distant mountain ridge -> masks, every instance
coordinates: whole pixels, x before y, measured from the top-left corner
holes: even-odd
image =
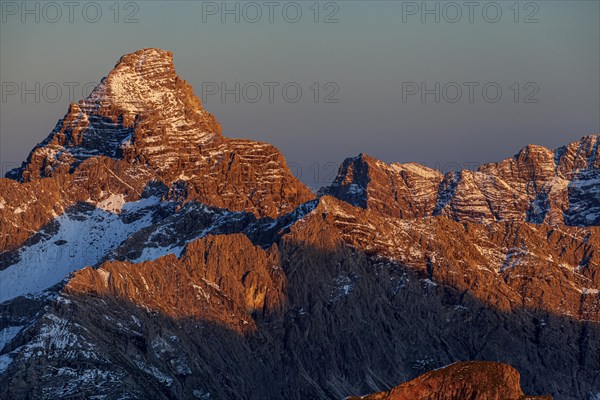
[[[580,226],[600,226],[600,141],[598,135],[590,135],[553,151],[541,146],[528,145],[512,158],[496,163],[482,165],[476,171],[464,170],[443,174],[436,170],[412,163],[404,164],[399,163],[387,164],[363,154],[344,161],[337,176],[332,185],[321,189],[321,193],[333,195],[360,207],[376,209],[388,215],[403,218],[415,218],[442,215],[458,220],[482,223],[507,220],[517,220],[535,223],[562,224]]]

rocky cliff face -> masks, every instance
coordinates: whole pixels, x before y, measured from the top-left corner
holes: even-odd
[[[475,399],[486,400],[551,400],[550,396],[525,396],[520,386],[520,377],[518,371],[508,365],[494,362],[464,362],[454,364],[447,367],[426,373],[411,381],[407,382],[388,391],[360,397],[351,397],[347,400],[425,400],[429,399],[450,400]]]
[[[509,160],[447,175],[416,164],[387,164],[364,155],[345,160],[335,182],[315,196],[291,174],[282,155],[272,145],[222,136],[218,125],[174,70],[171,52],[147,48],[124,57],[88,98],[72,106],[47,139],[35,148],[23,166],[0,181],[0,398],[73,398],[332,399],[385,391],[420,375],[407,389],[427,387],[440,398],[470,397],[482,385],[490,389],[482,399],[522,395],[515,370],[499,364],[426,372],[458,361],[477,360],[501,361],[517,367],[526,393],[552,395],[558,399],[595,399],[600,393],[600,221],[599,136],[593,135],[554,151],[530,145]]]
[[[330,194],[359,207],[374,209],[391,216],[402,218],[413,218],[442,215],[460,221],[483,223],[495,221],[525,221],[539,224],[544,223],[552,225],[596,226],[600,224],[600,163],[598,135],[592,135],[553,151],[540,146],[529,145],[512,158],[496,163],[483,165],[476,171],[464,170],[443,174],[416,164],[387,164],[362,154],[355,158],[345,160],[333,184],[321,190],[322,194]]]
[[[597,250],[600,246],[598,226],[584,229],[568,227],[555,228],[520,222],[491,223],[485,226],[468,222],[461,223],[445,218],[405,220],[384,216],[380,213],[356,208],[331,197],[323,197],[314,214],[305,219],[315,219],[321,229],[326,225],[331,236],[338,237],[347,245],[368,254],[394,260],[419,272],[433,285],[440,283],[469,293],[490,306],[505,311],[523,308],[549,311],[558,315],[575,316],[579,319],[598,321],[600,306],[600,271]],[[316,232],[298,240],[304,242],[318,236]]]
[[[266,251],[252,244],[246,236],[241,234],[207,236],[189,243],[180,258],[170,254],[151,261],[136,263],[114,261],[101,264],[97,269],[88,267],[78,272],[63,289],[65,293],[75,295],[88,295],[124,299],[134,304],[156,311],[173,319],[192,318],[225,325],[238,331],[247,333],[256,329],[255,319],[269,314],[280,314],[285,304],[284,289],[286,285],[285,274],[280,270],[277,249]]]
[[[200,145],[221,140],[220,127],[212,115],[205,111],[189,85],[175,74],[172,52],[156,49],[144,49],[122,57],[110,73],[93,91],[87,99],[71,104],[67,113],[48,137],[34,149],[22,167],[9,175],[27,181],[59,174],[63,171],[72,170],[84,160],[98,156],[144,161],[159,171],[170,170],[177,163],[190,162],[196,156]]]
[[[443,178],[442,174],[438,171],[413,163],[402,164],[398,163],[389,165],[361,153],[358,157],[346,159],[340,168],[338,175],[331,186],[321,189],[321,194],[334,196],[356,206],[373,209],[386,215],[402,218],[417,218],[432,215],[435,209],[437,192]]]
[[[78,201],[98,205],[115,196],[122,196],[125,201],[139,200],[149,182],[162,182],[179,201],[197,200],[204,204],[236,211],[247,211],[259,216],[275,217],[291,211],[313,197],[309,190],[292,175],[279,151],[270,144],[222,137],[219,125],[211,114],[205,111],[189,85],[176,75],[171,52],[157,49],[144,49],[122,57],[111,72],[94,90],[88,98],[70,106],[67,115],[59,121],[52,133],[33,150],[22,167],[6,174],[9,179],[0,179],[1,199],[0,215],[10,234],[0,238],[2,250],[12,250],[23,244],[26,239]]]

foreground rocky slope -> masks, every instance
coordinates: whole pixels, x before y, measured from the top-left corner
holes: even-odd
[[[600,334],[597,324],[540,310],[529,310],[516,305],[506,312],[483,303],[471,293],[428,279],[428,275],[386,258],[368,255],[345,244],[339,234],[316,212],[308,220],[297,223],[278,245],[265,250],[251,244],[244,235],[208,236],[190,244],[179,261],[170,255],[137,265],[109,262],[96,270],[85,269],[77,273],[56,298],[50,299],[38,318],[23,330],[4,348],[4,360],[10,363],[0,381],[8,399],[28,396],[53,398],[75,396],[85,393],[104,394],[111,398],[201,398],[206,395],[217,399],[310,398],[339,398],[387,389],[426,371],[460,360],[479,359],[502,360],[522,371],[524,391],[534,394],[552,393],[556,398],[588,398],[597,388]],[[23,305],[5,303],[2,314],[19,310],[23,314]],[[219,256],[226,245],[228,254]],[[214,247],[214,255],[205,251]]]
[[[356,397],[349,397],[348,400],[426,400],[430,399],[449,400],[475,399],[482,400],[551,400],[551,396],[528,396],[524,395],[519,382],[520,378],[518,371],[508,365],[494,362],[463,362],[451,365],[447,367],[426,373],[413,380],[400,385],[387,392],[382,392],[366,396]]]
[[[281,154],[271,145],[223,137],[216,121],[202,107],[188,85],[176,76],[169,51],[146,49],[124,56],[88,99],[72,105],[67,115],[19,168],[0,181],[0,398],[64,398],[337,399],[387,390],[435,368],[470,359],[506,362],[521,372],[524,392],[562,399],[594,399],[600,392],[600,258],[598,134],[553,151],[530,145],[507,161],[446,175],[416,164],[387,164],[364,155],[344,161],[335,183],[315,196],[291,174]]]

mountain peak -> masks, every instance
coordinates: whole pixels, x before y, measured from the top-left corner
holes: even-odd
[[[111,72],[92,93],[87,99],[94,101],[111,100],[128,111],[137,112],[147,109],[149,105],[154,105],[162,100],[161,94],[167,93],[173,89],[177,77],[174,66],[172,52],[156,49],[144,49],[122,56]]]
[[[95,188],[90,196],[84,196],[80,190],[68,195],[70,201],[90,201],[98,205],[113,196],[126,195],[114,187],[98,190],[102,179],[89,172],[95,165],[120,164],[117,170],[108,172],[115,180],[136,194],[128,200],[133,200],[142,195],[143,187],[151,181],[159,181],[171,189],[168,195],[181,201],[199,199],[205,204],[237,211],[251,212],[258,216],[278,216],[313,198],[312,193],[292,174],[280,152],[273,146],[248,140],[229,139],[222,136],[220,126],[212,115],[206,111],[190,85],[176,74],[172,52],[159,49],[147,48],[122,56],[115,66],[86,99],[70,105],[68,112],[58,123],[50,135],[32,151],[23,166],[8,173],[7,177],[24,182],[36,181],[41,178],[72,179]]]
[[[138,50],[131,53],[126,54],[121,57],[115,66],[116,67],[122,64],[141,64],[145,63],[149,61],[164,60],[168,64],[174,69],[173,60],[173,53],[170,51],[158,48],[144,48]]]
[[[50,175],[60,165],[67,165],[70,171],[86,159],[95,156],[104,156],[112,158],[141,159],[165,170],[178,161],[178,154],[196,152],[199,146],[221,139],[221,127],[212,115],[204,110],[200,100],[194,93],[192,87],[176,74],[172,52],[153,48],[145,48],[121,57],[111,72],[101,81],[87,98],[71,105],[67,113],[58,123],[48,137],[33,150],[21,168],[11,171],[7,176],[26,181]]]
[[[173,53],[165,50],[152,48],[146,48],[122,56],[113,69],[94,90],[86,100],[80,103],[90,103],[94,106],[109,104],[125,114],[138,114],[146,112],[159,112],[163,115],[171,111],[172,107],[183,106],[194,112],[205,114],[198,98],[193,94],[193,90],[187,83],[177,76],[173,60]]]

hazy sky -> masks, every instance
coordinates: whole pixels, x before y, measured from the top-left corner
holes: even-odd
[[[77,2],[68,7],[64,2],[2,2],[2,19],[0,23],[0,78],[2,85],[0,128],[0,159],[4,170],[25,159],[31,148],[46,137],[66,111],[70,101],[79,101],[109,71],[123,54],[148,46],[173,50],[178,74],[192,84],[205,106],[221,122],[225,136],[256,139],[276,144],[304,182],[317,187],[333,174],[343,158],[364,152],[388,162],[417,161],[443,170],[506,158],[530,142],[554,148],[600,130],[600,2],[593,1],[475,2],[336,1],[258,2],[145,1],[131,2]],[[205,89],[229,89],[224,98]],[[69,86],[74,87],[74,98],[70,98]]]

